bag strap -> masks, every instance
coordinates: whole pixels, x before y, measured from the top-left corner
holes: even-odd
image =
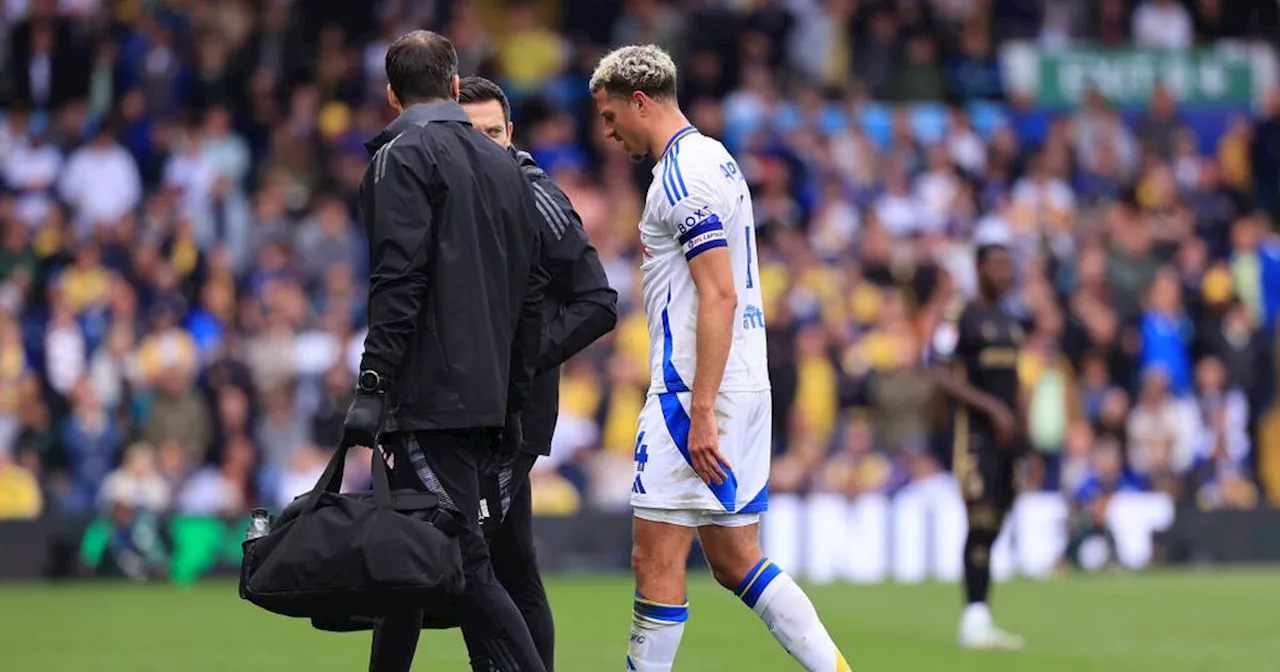
[[[392,510],[392,499],[387,462],[380,449],[373,449],[371,453],[371,470],[373,485],[373,491],[375,504],[379,509]]]
[[[317,509],[323,494],[327,492],[336,493],[340,491],[342,482],[346,457],[351,445],[344,440],[335,451],[325,469],[308,496],[306,501],[302,508],[303,511],[311,511]]]
[[[454,538],[461,537],[467,530],[466,525],[455,515],[441,506],[437,506],[427,518],[434,526],[449,537]]]

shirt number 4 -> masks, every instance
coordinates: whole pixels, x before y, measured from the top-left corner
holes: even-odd
[[[647,445],[643,442],[645,434],[642,430],[637,437],[635,450],[636,474],[632,489],[632,493],[643,494],[647,494],[642,482],[642,476],[648,460]]]

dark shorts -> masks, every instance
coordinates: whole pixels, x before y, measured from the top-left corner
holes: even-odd
[[[1016,474],[1017,454],[1014,450],[997,448],[995,437],[988,432],[971,430],[964,435],[955,437],[952,470],[966,503],[982,503],[993,504],[1003,510],[1011,509],[1016,495],[1015,478]]]

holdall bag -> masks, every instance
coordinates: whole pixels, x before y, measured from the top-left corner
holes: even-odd
[[[340,616],[312,617],[311,621],[314,628],[322,631],[343,633],[373,630],[379,621],[377,617],[366,615],[362,616],[348,615]],[[456,602],[438,601],[429,609],[424,609],[422,628],[426,630],[442,630],[460,627],[460,616],[463,607]],[[491,511],[502,510],[502,518],[505,518],[507,505],[510,495],[504,488],[502,476],[481,479],[481,500],[487,500]],[[510,417],[506,424],[506,441],[512,436],[512,426],[516,427],[515,437],[521,436],[518,417],[513,421]],[[510,450],[506,451],[508,455],[514,454],[519,444],[518,438]],[[510,485],[511,480],[509,470],[505,482]],[[498,518],[491,518],[496,524],[502,521]],[[485,529],[486,537],[491,533],[492,529]]]
[[[391,489],[387,465],[377,451],[372,451],[373,491],[339,493],[348,445],[339,446],[313,490],[292,502],[267,536],[244,542],[239,595],[253,604],[277,614],[330,621],[348,619],[365,620],[402,610],[450,605],[466,586],[459,537],[466,527],[457,515],[442,508],[435,494],[415,490]]]

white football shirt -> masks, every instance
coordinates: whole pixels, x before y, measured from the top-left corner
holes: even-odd
[[[738,296],[733,339],[720,391],[737,392],[769,390],[764,314],[754,228],[753,208],[748,186],[736,162],[722,144],[689,126],[673,135],[658,160],[639,227],[644,256],[642,274],[644,300],[650,336],[651,394],[690,391],[696,367],[696,336],[698,297],[688,263],[699,255],[716,248],[728,247]]]

